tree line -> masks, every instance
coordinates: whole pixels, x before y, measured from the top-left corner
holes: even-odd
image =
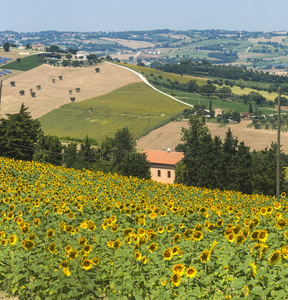
[[[269,195],[276,195],[276,153],[277,149],[276,144],[272,143],[270,148],[265,148],[264,150],[251,152],[249,147],[245,145],[244,141],[239,142],[229,128],[223,143],[217,135],[213,139],[211,134],[205,123],[205,117],[191,116],[189,120],[189,129],[183,129],[183,144],[179,144],[177,149],[183,151],[184,155],[184,159],[176,166],[176,177],[175,182],[186,184],[192,186],[204,187],[213,189],[218,188],[224,190],[236,190],[248,194],[255,193]],[[285,176],[284,165],[287,165],[287,155],[281,153],[281,191],[287,191],[287,185],[284,180]]]
[[[174,64],[163,64],[159,63],[156,65],[156,69],[167,72],[178,74],[186,74],[193,75],[201,77],[205,76],[223,78],[234,80],[242,79],[245,81],[250,81],[270,83],[278,83],[276,84],[288,83],[288,77],[271,75],[267,72],[260,71],[249,69],[226,65],[212,65],[209,61],[205,60],[201,62],[193,62],[189,59],[187,60],[183,60]]]
[[[7,118],[0,118],[0,156],[28,161],[36,161],[60,166],[62,165],[68,168],[85,169],[114,173],[115,172],[120,175],[129,176],[134,176],[141,178],[150,179],[150,165],[144,153],[140,153],[136,151],[134,138],[127,127],[117,131],[113,137],[107,137],[98,145],[93,145],[87,135],[80,146],[73,142],[63,146],[57,136],[44,135],[39,121],[32,119],[27,107],[22,104],[19,113],[13,114],[7,114]]]

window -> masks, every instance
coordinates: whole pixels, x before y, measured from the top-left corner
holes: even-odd
[[[157,173],[158,177],[161,177],[161,170],[158,170]]]
[[[171,178],[171,171],[168,171],[167,174],[168,178]]]

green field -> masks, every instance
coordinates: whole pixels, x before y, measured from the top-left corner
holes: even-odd
[[[21,58],[20,62],[14,61],[10,63],[0,66],[0,68],[4,69],[13,70],[28,71],[43,64],[43,62],[41,62],[37,54],[32,56],[26,57],[25,58]]]
[[[63,137],[68,136],[74,138],[83,138],[87,135],[95,139],[100,142],[107,136],[113,136],[117,130],[127,126],[135,138],[141,137],[156,127],[163,125],[181,113],[187,106],[179,103],[155,91],[144,83],[135,83],[124,87],[105,95],[80,102],[71,103],[63,106],[43,116],[39,119],[45,134],[57,135],[59,137]]]

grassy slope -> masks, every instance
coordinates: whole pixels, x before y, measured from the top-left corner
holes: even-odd
[[[192,79],[196,79],[198,85],[202,85],[207,83],[207,80],[195,77],[181,76],[177,74],[168,73],[154,69],[139,66],[129,65],[124,65],[138,72],[148,76],[148,80],[151,73],[157,78],[160,74],[165,81],[168,77],[172,82],[177,80],[181,83],[186,83]],[[208,109],[210,100],[209,98],[198,95],[186,93],[175,90],[173,92],[177,98],[184,102],[186,102],[193,105],[198,104],[202,104],[207,106]],[[231,110],[236,110],[240,112],[248,112],[249,108],[249,105],[245,105],[241,103],[235,102],[226,101],[215,98],[213,100],[213,108],[222,108],[225,112]],[[234,86],[231,89],[233,93],[238,95],[249,94],[249,92],[257,92],[261,94],[269,100],[274,101],[275,97],[277,97],[277,93],[269,93],[265,91],[258,91],[250,88],[246,88],[242,89],[238,86]],[[270,114],[276,112],[270,108],[260,107],[259,109],[265,114]],[[172,94],[172,90],[159,88],[160,89],[169,94]],[[218,84],[216,88],[221,88]]]
[[[39,119],[45,134],[49,134],[56,135],[60,137],[68,136],[76,138],[83,138],[87,135],[90,137],[100,141],[107,136],[112,136],[119,128],[128,127],[131,131],[135,138],[144,135],[154,128],[166,123],[171,119],[183,111],[187,106],[179,103],[155,91],[144,83],[134,83],[102,96],[77,103],[77,102],[65,105],[47,114]]]
[[[44,63],[39,61],[39,59],[38,55],[34,55],[32,56],[21,58],[21,60],[19,63],[16,61],[0,66],[0,68],[4,69],[13,70],[27,71],[39,66]]]

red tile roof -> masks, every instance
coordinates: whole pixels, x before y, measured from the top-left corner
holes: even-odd
[[[176,165],[183,157],[184,159],[184,154],[181,152],[172,152],[157,150],[151,150],[147,149],[143,151],[145,152],[147,156],[147,160],[151,163],[165,164],[170,165]]]

